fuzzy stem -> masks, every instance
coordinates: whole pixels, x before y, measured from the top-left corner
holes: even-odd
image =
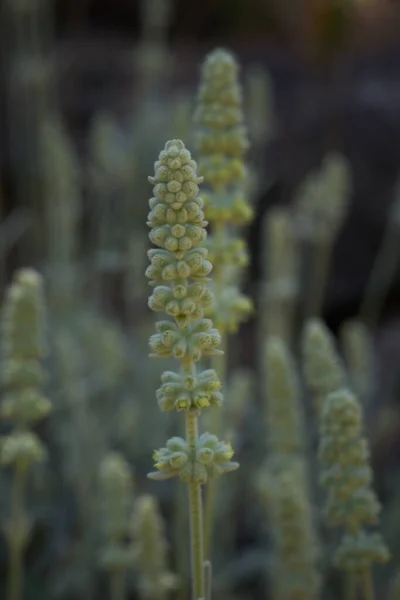
[[[8,592],[7,596],[8,600],[20,600],[22,596],[23,578],[23,554],[26,538],[24,528],[24,516],[25,493],[27,477],[27,473],[26,469],[17,467],[15,471],[15,475],[13,483],[12,494],[11,519],[10,540],[10,563],[8,581]]]
[[[344,596],[346,600],[356,600],[357,596],[357,579],[355,573],[350,571],[345,573],[344,577],[345,577],[344,584],[345,582],[345,592]]]
[[[205,600],[211,600],[212,588],[212,565],[210,561],[206,560],[204,564],[204,568],[205,590]]]
[[[110,600],[124,600],[125,596],[125,572],[122,570],[115,570],[110,573]]]
[[[212,538],[214,520],[213,517],[216,493],[216,483],[215,479],[210,481],[207,487],[207,492],[206,496],[205,509],[204,537],[205,549],[205,555],[208,560],[211,560]]]
[[[374,600],[375,597],[373,581],[371,570],[371,568],[366,568],[361,575],[361,582],[363,594],[363,600]]]
[[[205,590],[204,579],[204,551],[203,528],[202,500],[201,489],[201,485],[194,481],[189,482],[189,504],[191,547],[192,573],[192,592],[193,600],[198,600],[204,597]],[[190,411],[186,413],[186,439],[191,449],[195,449],[198,437],[198,415],[196,411]]]

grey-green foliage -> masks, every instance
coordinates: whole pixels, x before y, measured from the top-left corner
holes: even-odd
[[[278,338],[271,337],[266,340],[264,351],[264,360],[266,379],[265,388],[265,405],[270,451],[272,455],[283,456],[302,454],[305,446],[304,421],[300,395],[300,389],[296,374],[295,367],[287,347],[283,341]]]
[[[41,363],[46,354],[45,333],[45,303],[42,277],[32,269],[23,269],[15,273],[12,283],[7,291],[2,314],[1,328],[2,338],[2,387],[5,393],[1,407],[1,416],[14,424],[15,430],[2,445],[2,464],[15,464],[16,468],[28,468],[30,461],[42,460],[45,455],[45,450],[36,434],[28,430],[44,419],[51,411],[51,403],[44,395],[42,390],[45,382],[45,373]]]
[[[363,403],[371,399],[371,396],[374,390],[375,374],[376,376],[373,343],[371,332],[365,324],[357,319],[347,321],[342,325],[341,332],[341,338],[344,356],[347,364],[349,379],[352,388]]]
[[[362,571],[373,563],[387,561],[389,554],[380,534],[366,532],[365,527],[377,524],[381,507],[372,488],[372,472],[369,462],[369,448],[362,431],[362,408],[356,397],[348,390],[343,388],[328,395],[323,408],[321,418],[319,454],[321,465],[321,482],[327,493],[324,511],[327,520],[332,526],[339,527],[344,534],[336,555],[336,561],[344,569],[352,571]]]
[[[100,463],[99,475],[98,496],[101,510],[103,537],[102,547],[100,553],[100,561],[103,567],[110,572],[124,572],[129,569],[133,561],[133,548],[129,542],[130,532],[130,523],[133,506],[133,477],[129,466],[123,456],[116,452],[108,452]]]
[[[278,600],[317,599],[320,587],[320,576],[318,572],[318,560],[319,554],[315,526],[312,515],[312,504],[308,469],[306,459],[305,426],[298,383],[295,368],[287,346],[281,339],[272,337],[266,339],[264,360],[266,376],[265,394],[269,448],[269,454],[260,474],[258,486],[267,511],[274,538],[274,546],[272,580],[272,596]]]
[[[321,583],[321,578],[318,571],[318,563],[319,551],[315,533],[312,507],[304,480],[304,466],[302,461],[293,460],[285,464],[282,470],[274,474],[271,480],[270,500],[269,504],[271,524],[274,537],[274,549],[272,584],[272,595],[275,600],[318,600]]]
[[[150,495],[143,495],[136,499],[132,522],[132,530],[135,550],[134,563],[137,570],[138,588],[141,600],[165,600],[169,595],[170,591],[176,588],[178,583],[177,577],[168,569],[168,546],[165,535],[164,526],[157,499]]]
[[[342,360],[336,348],[335,339],[323,321],[316,318],[308,320],[304,326],[302,342],[302,349],[303,369],[306,383],[312,394],[316,411],[318,415],[322,409],[327,394],[336,390],[342,387],[346,380],[346,376]]]

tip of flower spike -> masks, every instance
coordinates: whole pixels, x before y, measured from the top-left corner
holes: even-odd
[[[237,64],[234,56],[229,50],[222,48],[216,48],[207,55],[205,63],[211,65],[216,63],[219,64],[224,64],[225,68],[228,65],[236,69]]]
[[[31,268],[24,268],[19,270],[15,278],[18,283],[30,285],[36,285],[42,283],[42,276],[38,272]]]

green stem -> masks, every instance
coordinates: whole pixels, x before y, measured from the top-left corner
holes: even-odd
[[[209,561],[211,558],[214,518],[214,509],[216,493],[216,479],[211,479],[208,484],[207,489],[205,505],[204,539],[205,549],[205,556]]]
[[[363,572],[361,576],[361,582],[363,594],[363,600],[374,600],[375,597],[373,581],[371,570],[371,568],[366,568]]]
[[[360,315],[363,321],[372,326],[376,325],[382,309],[382,307],[395,277],[400,261],[400,237],[398,225],[390,224],[384,238],[382,245],[374,262],[372,269],[364,294],[364,298],[360,310]]]
[[[191,547],[192,573],[192,592],[193,600],[198,600],[204,597],[205,592],[204,573],[204,551],[203,528],[203,515],[202,504],[201,485],[193,480],[189,484],[189,504]],[[198,414],[194,411],[190,411],[186,413],[186,439],[191,449],[195,449],[198,437]]]
[[[357,596],[357,578],[354,572],[350,571],[351,572],[345,572],[345,600],[356,600]]]
[[[7,596],[8,600],[20,600],[22,596],[23,580],[23,554],[26,542],[25,519],[24,505],[25,503],[25,493],[27,477],[27,473],[26,469],[17,467],[15,471],[15,475],[13,483],[12,494],[10,539],[9,543],[10,559],[8,582],[8,591]]]
[[[205,596],[205,600],[211,600],[212,592],[212,565],[210,561],[206,560],[204,564],[205,592],[206,590]]]
[[[189,593],[188,589],[189,575],[189,565],[187,551],[182,541],[185,537],[188,525],[187,518],[187,514],[185,508],[186,504],[186,494],[182,494],[185,490],[181,485],[175,487],[174,517],[173,528],[175,564],[175,572],[179,573],[180,577],[179,586],[175,593],[175,600],[187,600]]]
[[[115,570],[110,573],[110,600],[124,600],[125,596],[125,572],[122,570]]]

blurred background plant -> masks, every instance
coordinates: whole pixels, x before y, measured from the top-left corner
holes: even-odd
[[[222,47],[238,61],[238,82],[243,94],[247,176],[240,190],[249,206],[249,218],[240,223],[240,234],[248,246],[249,264],[235,283],[235,293],[253,302],[253,314],[228,337],[221,422],[241,468],[223,481],[215,501],[212,570],[212,593],[223,600],[261,598],[341,598],[341,577],[333,561],[339,541],[323,521],[322,511],[327,502],[316,457],[326,396],[345,386],[359,398],[375,476],[372,484],[381,505],[380,530],[392,556],[391,563],[373,570],[376,598],[396,597],[400,559],[400,377],[399,172],[400,162],[399,45],[400,8],[392,0],[205,0],[198,7],[182,0],[6,0],[0,1],[0,301],[6,311],[20,268],[32,268],[43,276],[47,313],[44,397],[51,399],[51,415],[37,420],[29,432],[46,450],[47,460],[31,465],[24,503],[23,585],[12,600],[103,598],[110,591],[115,598],[190,598],[186,499],[169,483],[159,486],[146,479],[153,449],[165,438],[183,434],[181,418],[159,413],[155,392],[165,365],[148,359],[148,339],[154,330],[155,316],[147,307],[148,200],[151,192],[147,176],[167,139],[181,138],[197,160],[195,110],[203,60]],[[14,470],[3,467],[0,473],[0,597],[6,597],[9,571]],[[1,457],[19,421],[9,418],[8,355],[1,358]],[[278,433],[297,426],[298,446],[287,455],[277,445]],[[106,465],[123,491],[107,501]],[[106,503],[124,522],[113,537],[106,512]],[[282,406],[288,406],[290,422],[282,420]],[[6,326],[0,334],[6,348]]]

